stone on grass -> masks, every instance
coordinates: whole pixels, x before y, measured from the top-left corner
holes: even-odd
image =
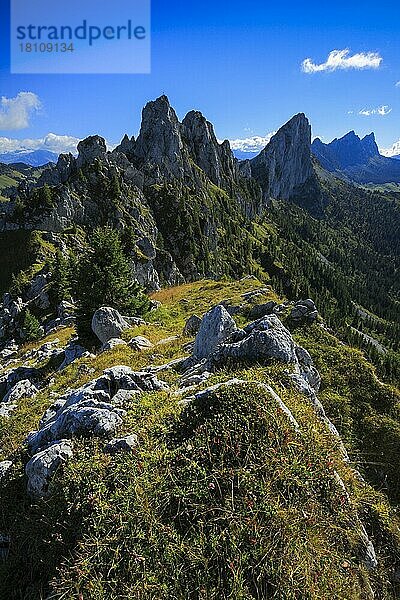
[[[37,387],[33,383],[27,379],[18,382],[10,389],[4,397],[2,403],[14,403],[21,399],[25,397],[32,398],[38,391]]]
[[[27,441],[30,452],[35,453],[39,450],[45,448],[51,443],[63,438],[71,438],[72,436],[87,437],[110,437],[122,423],[122,417],[126,412],[116,408],[111,404],[87,400],[71,406],[61,411],[54,421],[48,422],[43,428],[36,432],[29,434]]]
[[[131,327],[130,323],[115,309],[110,307],[100,307],[94,314],[92,320],[92,329],[94,333],[103,344],[114,338],[120,338],[123,331]]]
[[[128,344],[133,350],[138,351],[142,351],[153,347],[153,344],[146,337],[142,336],[136,336],[129,341]]]
[[[26,475],[28,480],[27,487],[28,494],[32,497],[37,499],[48,495],[48,486],[50,481],[57,469],[73,455],[72,443],[68,440],[59,440],[34,456],[30,459],[25,468]]]
[[[60,371],[62,370],[71,364],[76,360],[83,357],[89,357],[90,353],[83,347],[75,342],[70,342],[64,351],[64,359],[58,370]]]
[[[199,330],[201,322],[201,318],[198,315],[194,314],[188,318],[183,329],[183,335],[189,337],[191,337],[197,334]]]
[[[313,300],[307,299],[296,302],[291,311],[290,316],[291,319],[296,322],[300,322],[313,323],[317,319],[318,315],[318,311]]]
[[[127,344],[123,339],[119,338],[112,338],[102,346],[102,351],[107,351],[112,350],[118,346],[127,346]]]
[[[120,451],[127,452],[131,452],[137,445],[137,437],[134,433],[121,438],[114,438],[110,440],[104,448],[104,452],[110,454],[114,454]]]
[[[204,358],[210,355],[213,350],[237,329],[235,322],[226,310],[222,305],[217,305],[205,314],[201,322],[199,330],[196,337],[193,354],[198,359]]]

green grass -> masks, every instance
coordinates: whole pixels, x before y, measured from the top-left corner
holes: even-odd
[[[146,319],[162,324],[166,332],[175,333],[180,333],[188,317],[194,314],[201,316],[213,306],[225,300],[234,305],[245,303],[241,295],[265,286],[256,279],[244,279],[240,281],[212,281],[204,280],[189,284],[164,289],[152,295],[152,299],[162,302],[162,306],[148,315]],[[278,297],[272,289],[267,286],[269,291],[259,298],[257,302],[279,301]]]
[[[189,340],[180,335],[185,319],[195,312],[200,315],[217,302],[231,297],[232,304],[240,302],[241,294],[261,285],[255,281],[197,282],[153,294],[164,305],[149,315],[153,322],[125,333],[146,335],[154,343],[173,334],[179,338],[140,353],[121,346],[90,359],[79,360],[61,373],[55,373],[52,387],[29,400],[23,400],[9,420],[0,423],[0,442],[4,456],[13,452],[17,462],[0,489],[0,531],[11,535],[12,545],[8,562],[0,564],[0,598],[32,600],[43,598],[99,600],[267,600],[362,600],[371,598],[370,585],[379,599],[396,600],[400,591],[391,581],[400,559],[399,517],[364,461],[358,432],[370,418],[368,446],[377,446],[390,476],[393,505],[398,485],[394,478],[397,436],[397,393],[377,381],[373,370],[358,351],[345,347],[318,326],[296,330],[296,339],[309,349],[323,375],[322,402],[342,433],[354,459],[360,459],[362,470],[375,486],[360,481],[342,457],[337,441],[316,417],[311,403],[292,387],[283,364],[241,366],[219,370],[203,387],[237,377],[249,383],[220,390],[211,403],[193,402],[185,407],[173,393],[178,375],[173,371],[160,374],[171,386],[171,392],[148,393],[132,400],[119,434],[137,433],[138,445],[134,452],[111,457],[103,454],[104,441],[76,439],[74,458],[53,478],[51,498],[33,504],[26,498],[23,466],[27,458],[21,443],[54,399],[53,394],[78,386],[100,374],[106,367],[124,363],[137,370],[149,364],[160,364],[186,354],[182,346]],[[377,550],[379,567],[369,573],[360,559],[359,516],[362,520]],[[301,428],[298,433],[270,396],[257,382],[270,384],[291,411]],[[350,500],[343,494],[335,473],[345,482]],[[386,456],[378,436],[383,427],[385,435]],[[95,372],[83,373],[81,364],[88,364]],[[264,299],[276,299],[271,290]]]
[[[13,177],[12,177],[8,175],[0,175],[0,190],[10,187],[15,187],[19,184],[21,179],[23,179],[22,175],[16,171],[12,171],[12,173]]]
[[[360,351],[342,345],[337,339],[316,326],[298,332],[295,337],[300,344],[307,348],[315,359],[316,365],[322,376],[323,385],[319,396],[329,416],[337,427],[354,459],[366,475],[378,488],[383,489],[393,501],[398,502],[400,498],[400,477],[398,466],[400,459],[400,393],[396,388],[380,383],[373,368],[366,360]]]

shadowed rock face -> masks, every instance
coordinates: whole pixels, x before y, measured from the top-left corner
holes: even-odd
[[[182,123],[183,127],[184,138],[189,150],[191,156],[195,163],[205,172],[212,182],[218,186],[223,187],[227,185],[230,180],[236,181],[238,173],[237,168],[237,162],[234,158],[228,141],[219,144],[214,132],[213,125],[198,111],[192,111],[187,114]]]
[[[301,113],[295,116],[276,133],[262,152],[250,162],[252,176],[260,184],[265,198],[289,199],[297,187],[305,183],[313,174],[311,155],[311,126],[304,114]]]
[[[394,182],[400,182],[400,164],[397,160],[380,155],[373,132],[361,139],[352,131],[339,139],[335,139],[327,145],[317,138],[312,145],[312,152],[324,169],[334,173],[340,177],[353,180],[359,183],[373,183],[380,184]]]
[[[150,168],[156,182],[162,177],[182,179],[186,173],[191,171],[189,156],[182,139],[182,127],[175,112],[166,96],[162,96],[156,100],[148,103],[144,108],[142,114],[142,122],[140,132],[135,144],[133,153],[136,164],[139,168],[143,168],[148,172]]]
[[[78,155],[77,164],[78,168],[79,168],[88,163],[90,163],[94,160],[104,155],[107,151],[105,141],[101,136],[95,135],[96,136],[91,136],[80,142],[77,147],[78,151]]]
[[[329,170],[336,169],[344,169],[351,166],[364,164],[371,158],[375,156],[379,156],[379,151],[375,141],[375,137],[373,133],[360,139],[353,130],[339,139],[334,139],[330,144],[325,144],[318,138],[312,143],[312,152],[318,159],[323,167]]]

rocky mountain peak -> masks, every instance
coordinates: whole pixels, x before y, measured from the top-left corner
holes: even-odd
[[[95,136],[90,136],[83,140],[79,142],[78,147],[77,145],[78,153],[77,164],[78,168],[82,167],[84,164],[88,164],[94,161],[95,159],[105,155],[107,151],[105,140],[101,137],[97,135],[93,135]]]
[[[232,154],[228,140],[220,145],[214,131],[213,125],[198,111],[190,111],[183,120],[183,130],[184,140],[195,163],[205,172],[212,182],[219,186],[224,186],[228,179],[237,179],[237,171],[236,162]]]
[[[367,135],[361,139],[353,130],[340,138],[335,138],[330,144],[324,144],[319,138],[313,142],[312,147],[313,154],[317,157],[323,167],[329,170],[340,170],[359,165],[365,164],[372,158],[380,156],[374,133]]]
[[[174,110],[171,106],[167,97],[163,95],[154,101],[149,102],[144,108],[142,114],[142,120],[140,132],[135,144],[134,151],[136,166],[143,167],[154,182],[159,180],[163,177],[167,179],[173,177],[182,179],[190,161],[185,155],[181,132],[182,127]]]
[[[375,137],[375,134],[372,132],[364,137],[361,141],[362,145],[366,152],[370,154],[371,157],[380,155],[378,146],[377,145]]]
[[[147,184],[160,183],[161,181],[184,180],[195,186],[201,185],[198,170],[194,169],[193,162],[203,171],[214,184],[223,187],[231,186],[233,181],[237,180],[237,162],[233,156],[228,142],[219,144],[212,124],[198,111],[190,111],[181,123],[166,96],[162,96],[156,100],[148,103],[143,110],[141,127],[139,135],[135,142],[124,138],[117,150],[125,153],[137,168],[145,172]]]
[[[289,199],[296,188],[306,182],[313,173],[311,154],[311,126],[304,113],[299,113],[290,119],[273,137],[261,153],[250,161],[252,175],[259,183],[263,190],[264,198],[272,198]]]
[[[133,135],[130,139],[127,134],[125,134],[119,145],[115,148],[113,152],[117,153],[121,153],[125,154],[129,159],[133,156],[135,148],[135,138]]]
[[[354,130],[351,130],[341,138],[339,139],[344,140],[352,140],[356,141],[357,140],[359,141],[360,139],[358,135],[356,134]]]
[[[148,131],[154,128],[158,128],[161,131],[166,131],[173,127],[179,126],[179,120],[166,95],[163,95],[155,100],[147,103],[142,112],[142,119],[141,130],[137,141],[143,141],[143,138]]]

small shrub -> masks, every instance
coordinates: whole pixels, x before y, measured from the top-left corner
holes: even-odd
[[[22,326],[23,337],[27,341],[34,341],[39,339],[42,335],[43,331],[37,318],[31,313],[29,309],[27,309],[24,315]]]

